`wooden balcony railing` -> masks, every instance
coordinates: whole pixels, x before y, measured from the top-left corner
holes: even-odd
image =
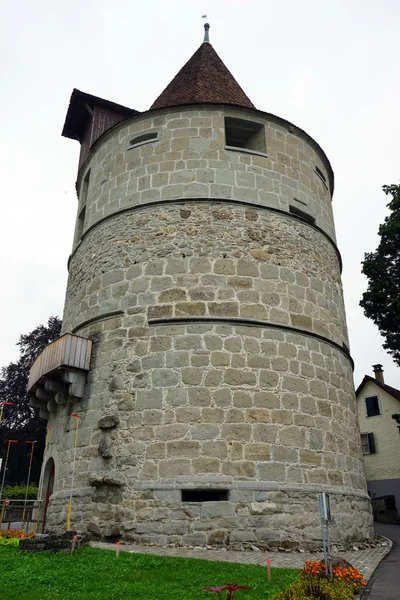
[[[31,367],[27,389],[28,394],[32,395],[37,387],[41,384],[44,377],[52,374],[59,375],[61,368],[67,368],[88,371],[90,366],[90,362],[92,345],[92,341],[88,339],[70,334],[66,334],[49,344],[35,360]]]

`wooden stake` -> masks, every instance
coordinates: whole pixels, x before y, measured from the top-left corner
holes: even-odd
[[[269,560],[266,560],[267,568],[267,572],[268,582],[271,582],[271,560],[267,559]]]
[[[116,545],[116,558],[118,558],[119,557],[120,543],[121,542],[117,542]]]

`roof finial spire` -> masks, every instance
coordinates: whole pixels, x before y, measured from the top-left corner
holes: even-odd
[[[205,23],[204,26],[205,31],[204,36],[204,42],[208,42],[209,44],[209,31],[210,27],[209,23]]]

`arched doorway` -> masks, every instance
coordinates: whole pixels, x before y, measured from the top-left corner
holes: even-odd
[[[43,517],[43,526],[42,531],[45,531],[47,511],[50,499],[53,492],[55,473],[55,464],[53,458],[50,458],[47,462],[44,473],[43,486],[43,491],[42,498],[44,502]]]

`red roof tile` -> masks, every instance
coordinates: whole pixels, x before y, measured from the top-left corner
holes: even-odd
[[[155,101],[150,110],[180,105],[201,104],[224,104],[240,106],[250,108],[255,108],[249,99],[213,48],[210,43],[204,42]]]

